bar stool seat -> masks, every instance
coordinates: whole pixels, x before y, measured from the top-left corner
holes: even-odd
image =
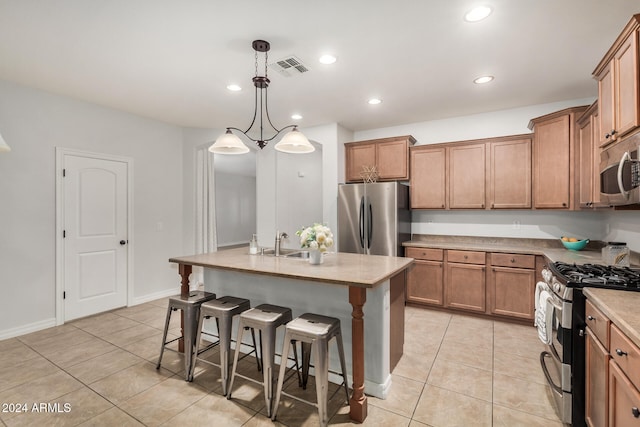
[[[251,378],[238,374],[237,367],[240,347],[245,329],[258,330],[260,334],[261,355],[262,361],[264,395],[268,416],[270,416],[273,398],[273,391],[275,379],[274,370],[276,331],[279,326],[284,325],[292,319],[292,311],[290,308],[267,304],[263,304],[246,311],[241,314],[238,330],[238,335],[234,358],[229,390],[226,398],[231,399],[232,390],[235,377],[238,376],[251,381],[256,381]]]
[[[309,368],[309,361],[312,351],[314,357],[317,404],[302,399],[282,391],[286,367],[286,363],[281,363],[274,404],[271,418],[275,421],[280,400],[282,394],[311,405],[317,407],[319,412],[320,424],[325,427],[328,422],[327,404],[328,400],[329,343],[334,337],[337,344],[343,380],[343,384],[347,401],[349,400],[346,365],[340,323],[340,319],[311,313],[305,313],[287,324],[285,329],[284,346],[282,354],[282,361],[287,359],[291,342],[295,346],[295,341],[301,341],[303,349],[303,384],[306,385]]]
[[[160,368],[163,355],[166,345],[178,340],[184,337],[184,345],[185,379],[188,380],[192,362],[193,350],[195,343],[196,329],[201,305],[205,302],[216,299],[216,294],[204,291],[191,291],[186,295],[182,295],[170,298],[169,300],[160,352],[159,358],[157,364],[156,369]],[[167,337],[172,311],[182,310],[184,315],[183,333],[183,337],[167,341]]]
[[[231,296],[224,296],[220,298],[206,302],[201,305],[199,320],[197,326],[197,331],[196,342],[194,350],[193,363],[189,372],[188,381],[192,381],[195,370],[195,366],[199,355],[217,345],[220,347],[220,365],[200,359],[200,360],[216,366],[220,367],[223,393],[226,396],[229,379],[229,372],[231,345],[232,326],[233,318],[238,315],[250,309],[250,300]],[[204,318],[207,318],[215,317],[218,332],[217,341],[201,350],[199,348],[200,340],[202,333]],[[257,355],[255,336],[252,333],[253,339],[254,351]],[[260,371],[260,362],[258,358],[258,368]],[[212,334],[203,333],[207,336]],[[240,346],[237,342],[235,346]]]

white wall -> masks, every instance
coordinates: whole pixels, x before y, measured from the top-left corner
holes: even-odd
[[[183,221],[182,205],[183,187],[182,158],[182,130],[177,127],[91,104],[0,81],[0,131],[13,150],[0,156],[0,338],[26,332],[37,325],[41,326],[55,319],[55,146],[65,148],[130,157],[134,159],[134,204],[133,208],[134,234],[128,238],[134,242],[134,298],[141,298],[162,294],[169,290],[177,290],[179,282],[176,268],[167,262],[169,257],[181,254]]]

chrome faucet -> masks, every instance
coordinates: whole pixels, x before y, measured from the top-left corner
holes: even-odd
[[[275,246],[274,250],[275,256],[280,256],[280,251],[281,239],[288,238],[288,233],[284,232],[277,231],[275,241]]]

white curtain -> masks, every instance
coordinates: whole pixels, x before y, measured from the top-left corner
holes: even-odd
[[[215,192],[214,169],[214,154],[209,152],[207,147],[202,147],[197,150],[196,157],[196,232],[195,240],[196,246],[196,253],[216,252],[217,248],[217,241],[215,207]]]

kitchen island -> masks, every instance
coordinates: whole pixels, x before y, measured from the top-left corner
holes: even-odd
[[[391,383],[389,352],[392,335],[390,324],[391,288],[404,287],[404,272],[414,260],[408,258],[338,253],[325,254],[323,265],[311,265],[304,259],[248,254],[248,248],[244,247],[204,254],[171,258],[170,262],[177,263],[181,281],[181,293],[189,293],[189,278],[193,266],[205,267],[205,290],[219,295],[232,295],[250,299],[252,306],[267,303],[290,307],[295,317],[307,311],[335,317],[341,319],[348,369],[352,376],[352,395],[350,399],[350,416],[354,421],[363,422],[367,415],[367,399],[364,392],[384,399]],[[337,367],[337,359],[331,351],[330,367]],[[392,280],[399,277],[403,280]]]

